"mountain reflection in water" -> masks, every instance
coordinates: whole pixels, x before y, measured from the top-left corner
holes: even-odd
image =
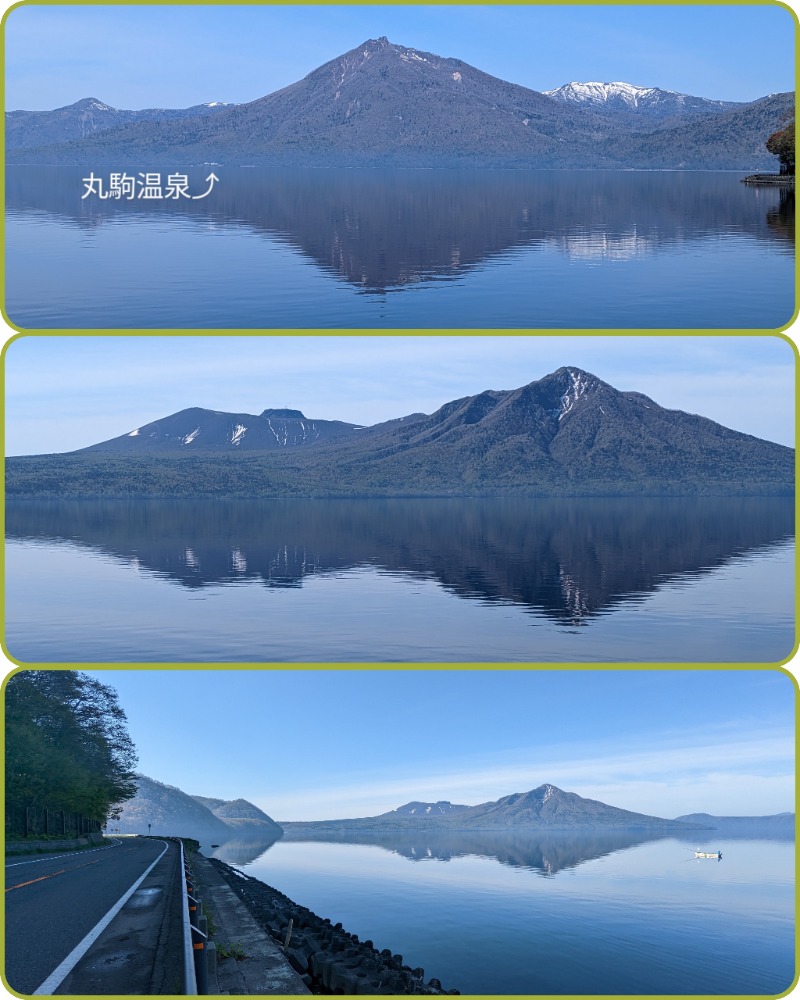
[[[121,201],[82,198],[89,167],[9,167],[6,182],[6,205],[8,213],[46,215],[89,231],[133,219],[193,223],[200,232],[229,227],[273,239],[295,250],[319,269],[366,293],[396,292],[429,280],[456,280],[491,260],[513,256],[523,250],[554,249],[570,260],[627,260],[674,249],[677,244],[742,236],[773,243],[791,255],[795,201],[777,188],[749,189],[724,172],[490,170],[331,169],[246,169],[214,165],[221,179],[211,198],[197,200]],[[187,169],[192,188],[202,188],[207,167]]]
[[[729,830],[701,829],[678,832],[671,830],[662,832],[627,829],[596,829],[582,832],[517,830],[497,831],[422,830],[362,831],[352,828],[318,830],[302,823],[284,822],[284,835],[279,840],[284,843],[326,843],[377,847],[415,863],[430,861],[448,862],[457,858],[472,856],[490,859],[509,867],[529,870],[540,876],[549,878],[593,860],[630,849],[641,844],[667,839],[679,842],[691,858],[692,848],[717,842],[752,839],[792,841],[792,831],[775,830],[767,826],[754,827],[750,832],[738,834]],[[233,865],[247,865],[258,859],[277,843],[278,839],[263,840],[233,839],[215,846],[203,845],[204,853]]]
[[[226,840],[222,844],[212,843],[205,839],[201,839],[201,850],[206,856],[218,858],[232,865],[246,865],[259,858],[275,844],[280,838],[259,838],[243,836]]]
[[[534,833],[527,831],[424,831],[360,832],[356,830],[316,831],[301,824],[285,823],[282,841],[376,846],[414,862],[430,860],[446,861],[471,855],[493,859],[504,865],[530,870],[544,877],[551,877],[566,869],[574,868],[585,862],[650,841],[661,839],[666,835],[624,830],[597,830],[587,833],[554,832]],[[274,840],[254,841],[233,839],[214,847],[204,843],[202,852],[232,865],[246,865],[258,859],[278,841]]]
[[[194,591],[213,585],[252,583],[272,588],[302,587],[304,579],[366,566],[406,578],[432,580],[455,596],[520,606],[568,627],[584,623],[621,602],[653,593],[668,579],[694,578],[739,557],[793,537],[793,499],[767,498],[619,499],[507,499],[155,501],[28,501],[7,503],[6,528],[9,539],[64,541],[93,549]]]
[[[778,996],[791,987],[796,947],[792,840],[754,838],[733,841],[718,831],[694,831],[692,840],[627,831],[470,833],[396,832],[355,838],[347,834],[310,836],[287,823],[285,836],[262,855],[247,861],[221,846],[214,853],[332,922],[340,922],[347,931],[403,956],[405,962],[472,996],[640,996],[665,995]],[[723,851],[722,862],[694,860],[696,848]]]
[[[578,833],[562,832],[501,831],[398,831],[383,833],[375,831],[362,833],[352,830],[316,832],[299,824],[285,823],[283,840],[290,842],[318,842],[355,844],[376,846],[414,862],[433,860],[446,862],[459,857],[474,856],[489,858],[511,867],[527,869],[545,877],[552,877],[564,870],[574,868],[585,862],[650,841],[661,839],[665,835],[626,830],[598,830]]]

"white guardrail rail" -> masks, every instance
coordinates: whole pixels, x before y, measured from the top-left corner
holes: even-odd
[[[199,904],[194,894],[194,881],[184,847],[183,842],[179,839],[181,871],[181,906],[183,939],[184,995],[198,995],[207,993],[207,974],[206,935],[199,929]]]

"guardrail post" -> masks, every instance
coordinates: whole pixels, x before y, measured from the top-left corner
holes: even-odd
[[[208,968],[206,947],[207,945],[207,936],[198,927],[192,927],[192,944],[194,955],[194,963],[197,986],[197,991],[199,995],[206,995],[208,992]]]

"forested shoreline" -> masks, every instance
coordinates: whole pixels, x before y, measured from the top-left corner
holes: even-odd
[[[66,814],[79,813],[93,822],[104,824],[119,804],[135,795],[134,769],[137,759],[136,750],[126,728],[126,718],[114,690],[89,675],[70,670],[23,670],[8,678],[5,694],[5,732],[6,752],[5,793],[6,821],[18,810],[33,810]]]

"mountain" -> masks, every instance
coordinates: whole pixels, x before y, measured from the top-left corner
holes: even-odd
[[[263,451],[299,447],[352,435],[360,426],[337,421],[309,420],[297,409],[265,409],[261,414],[227,413],[195,407],[186,409],[160,420],[150,422],[123,435],[83,450],[108,452],[179,451],[191,446],[193,451],[254,450]]]
[[[734,835],[742,835],[782,837],[793,837],[795,830],[795,814],[790,811],[778,814],[762,816],[716,816],[705,813],[694,813],[676,817],[679,822],[698,824],[711,828],[727,836]]]
[[[105,162],[146,152],[148,162],[220,161],[227,163],[323,163],[330,165],[401,163],[416,166],[445,162],[512,162],[552,165],[563,159],[566,144],[577,143],[594,165],[602,165],[604,157],[593,155],[591,141],[581,133],[593,127],[585,113],[560,106],[543,94],[497,79],[461,61],[391,43],[384,37],[369,40],[315,70],[300,81],[250,103],[227,109],[211,119],[179,122],[137,123],[60,147],[52,156],[36,156],[36,162]],[[594,131],[608,132],[606,121],[598,117]]]
[[[300,414],[278,418],[279,433],[269,417],[190,409],[129,433],[66,455],[18,457],[6,459],[6,496],[230,496],[273,497],[282,496],[605,495],[792,494],[794,483],[794,450],[729,429],[702,416],[666,409],[638,391],[619,391],[592,374],[575,367],[565,367],[516,390],[490,390],[448,402],[431,415],[414,415],[365,428],[346,424],[312,439],[308,427],[326,428],[326,421],[306,421],[298,411],[263,411]],[[253,442],[253,450],[242,451],[245,442]]]
[[[644,88],[622,82],[601,83],[597,82],[571,82],[558,88],[543,92],[548,96],[563,103],[588,108],[595,112],[611,116],[617,120],[642,129],[662,126],[666,122],[677,125],[682,119],[716,115],[742,107],[742,102],[711,100],[657,88]]]
[[[453,815],[469,809],[471,807],[464,805],[455,805],[447,801],[439,801],[435,803],[429,803],[414,801],[399,807],[392,812],[392,815],[416,817],[424,817],[444,815]]]
[[[587,830],[599,828],[683,831],[699,826],[642,814],[618,808],[562,790],[548,783],[524,793],[517,793],[471,807],[462,805],[443,812],[432,810],[421,815],[415,812],[408,812],[406,807],[370,818],[302,823],[282,822],[287,832],[295,836],[302,831],[353,830],[406,830],[410,828],[432,830],[485,830],[522,829],[534,831],[542,829]]]
[[[647,168],[703,169],[711,165],[718,169],[744,169],[744,164],[758,161],[768,170],[776,170],[775,156],[764,158],[765,141],[774,130],[785,126],[787,120],[794,117],[794,93],[771,95],[713,116],[704,116],[666,128],[644,134],[638,133],[620,134],[614,144],[615,154],[632,166]],[[612,147],[606,142],[602,150],[610,152]]]
[[[121,806],[119,818],[110,824],[119,832],[146,834],[149,826],[151,833],[161,835],[174,835],[192,837],[200,840],[225,836],[230,832],[227,825],[202,804],[176,787],[164,784],[139,773],[136,777],[138,787],[136,795]]]
[[[530,791],[509,795],[493,802],[484,803],[457,815],[452,822],[463,828],[490,829],[510,827],[590,828],[607,827],[633,829],[674,828],[671,821],[618,808],[562,790],[551,784],[544,784]]]
[[[264,164],[437,166],[614,167],[638,165],[642,135],[630,133],[631,121],[617,120],[591,102],[574,103],[499,79],[461,61],[379,39],[371,39],[314,70],[298,82],[252,102],[218,109],[217,113],[174,120],[133,121],[118,128],[83,133],[71,143],[44,137],[35,147],[27,136],[28,149],[8,149],[8,162],[36,163],[117,164],[146,163],[149,167],[213,161],[228,164]],[[779,107],[765,107],[758,123],[763,132],[758,146],[750,132],[742,139],[725,131],[724,138],[692,151],[692,161],[707,167],[716,165],[707,148],[723,145],[727,159],[738,158],[739,169],[759,169],[773,162],[763,143],[780,124],[780,115],[793,107],[793,95],[784,95]],[[668,144],[662,151],[663,167],[676,165]],[[652,149],[644,147],[644,159],[650,163]],[[616,142],[621,136],[626,139],[625,149]]]
[[[149,832],[155,835],[191,837],[202,842],[216,840],[222,842],[248,832],[265,839],[278,839],[282,834],[281,827],[254,805],[241,799],[230,802],[189,795],[177,788],[140,774],[136,776],[138,788],[136,795],[121,806],[119,818],[110,822],[111,829],[118,832],[145,834]]]
[[[248,801],[241,798],[229,801],[216,799],[209,799],[196,795],[191,798],[204,805],[218,818],[222,820],[226,825],[235,829],[238,834],[247,832],[272,833],[279,837],[282,829],[265,813],[256,806]]]
[[[116,129],[135,123],[175,121],[214,115],[234,105],[217,102],[202,104],[183,109],[158,109],[126,110],[116,109],[93,97],[89,97],[67,106],[50,111],[31,111],[19,110],[6,112],[5,121],[6,149],[13,150],[58,144],[85,138],[99,132]]]
[[[197,795],[193,795],[190,797],[205,807],[213,812],[215,808],[225,805],[226,801],[222,799],[205,797]]]

